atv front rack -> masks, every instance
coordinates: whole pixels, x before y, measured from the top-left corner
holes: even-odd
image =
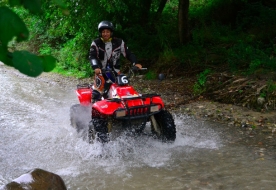
[[[118,109],[114,112],[114,116],[116,119],[123,120],[130,120],[143,118],[147,118],[161,111],[162,105],[161,103],[153,103],[153,97],[159,97],[162,95],[154,94],[142,94],[144,95],[132,97],[134,96],[125,97],[118,99],[119,98],[110,99],[107,101],[118,102],[123,102],[123,103],[125,106],[125,108],[122,108]],[[139,99],[144,101],[147,99],[145,98],[150,98],[150,103],[145,105],[133,106],[128,106],[128,102],[126,101],[133,100],[139,100]]]
[[[123,101],[132,100],[140,99],[145,100],[146,98],[150,98],[150,102],[152,103],[152,98],[154,97],[158,97],[162,96],[155,93],[151,94],[143,94],[139,96],[124,96],[120,98],[117,98],[107,99],[107,101],[114,102],[119,102]]]

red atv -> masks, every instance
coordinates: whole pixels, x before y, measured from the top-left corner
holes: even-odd
[[[152,135],[165,141],[174,141],[176,137],[176,127],[172,115],[164,108],[164,104],[159,94],[139,94],[129,83],[129,76],[121,74],[116,77],[110,69],[102,72],[104,74],[110,79],[106,83],[111,83],[107,95],[101,100],[94,103],[91,102],[93,86],[90,84],[77,85],[77,89],[76,91],[80,104],[73,105],[70,109],[70,114],[71,124],[79,130],[84,130],[86,134],[88,129],[88,140],[90,144],[95,140],[102,142],[108,142],[113,128],[116,127],[133,132],[136,134],[142,134],[147,125],[145,125],[149,122]]]

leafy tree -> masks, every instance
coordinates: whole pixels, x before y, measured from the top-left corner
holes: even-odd
[[[87,77],[93,74],[88,59],[89,48],[92,40],[98,36],[97,25],[101,20],[111,20],[115,25],[115,36],[123,38],[142,64],[155,70],[170,68],[169,70],[176,70],[196,68],[205,69],[201,64],[216,66],[226,62],[232,70],[244,60],[244,67],[250,67],[251,71],[259,67],[272,68],[275,51],[274,42],[275,30],[276,6],[274,0],[172,0],[99,0],[95,1],[79,0],[64,0],[68,9],[59,9],[60,5],[49,0],[41,0],[40,14],[35,15],[17,9],[7,8],[14,11],[23,19],[29,29],[26,35],[30,35],[29,47],[31,52],[38,53],[42,56],[52,54],[58,59],[56,70],[71,73],[79,73],[79,77]],[[3,56],[0,60],[7,59],[6,54],[14,56],[12,51],[6,47],[4,42],[0,47]],[[257,57],[253,56],[254,51],[265,52]],[[246,46],[253,51],[238,51]],[[7,5],[8,1],[1,1],[0,5]],[[31,0],[23,0],[21,4],[26,7],[24,3]],[[243,56],[247,57],[247,59],[238,59]],[[10,0],[9,6],[13,2],[17,0]],[[273,61],[265,63],[268,59]],[[16,38],[20,42],[20,36]],[[12,66],[14,61],[10,61]]]

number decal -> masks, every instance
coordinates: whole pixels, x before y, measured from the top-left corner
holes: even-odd
[[[123,84],[128,84],[128,81],[127,76],[123,76],[122,75],[121,80]]]

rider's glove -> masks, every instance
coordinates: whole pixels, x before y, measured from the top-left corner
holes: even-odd
[[[139,70],[140,69],[136,66],[133,66],[132,68],[132,72],[133,70],[134,72]]]
[[[138,68],[139,69],[137,70],[142,69],[142,65],[140,64],[134,64],[136,65],[132,65]]]

